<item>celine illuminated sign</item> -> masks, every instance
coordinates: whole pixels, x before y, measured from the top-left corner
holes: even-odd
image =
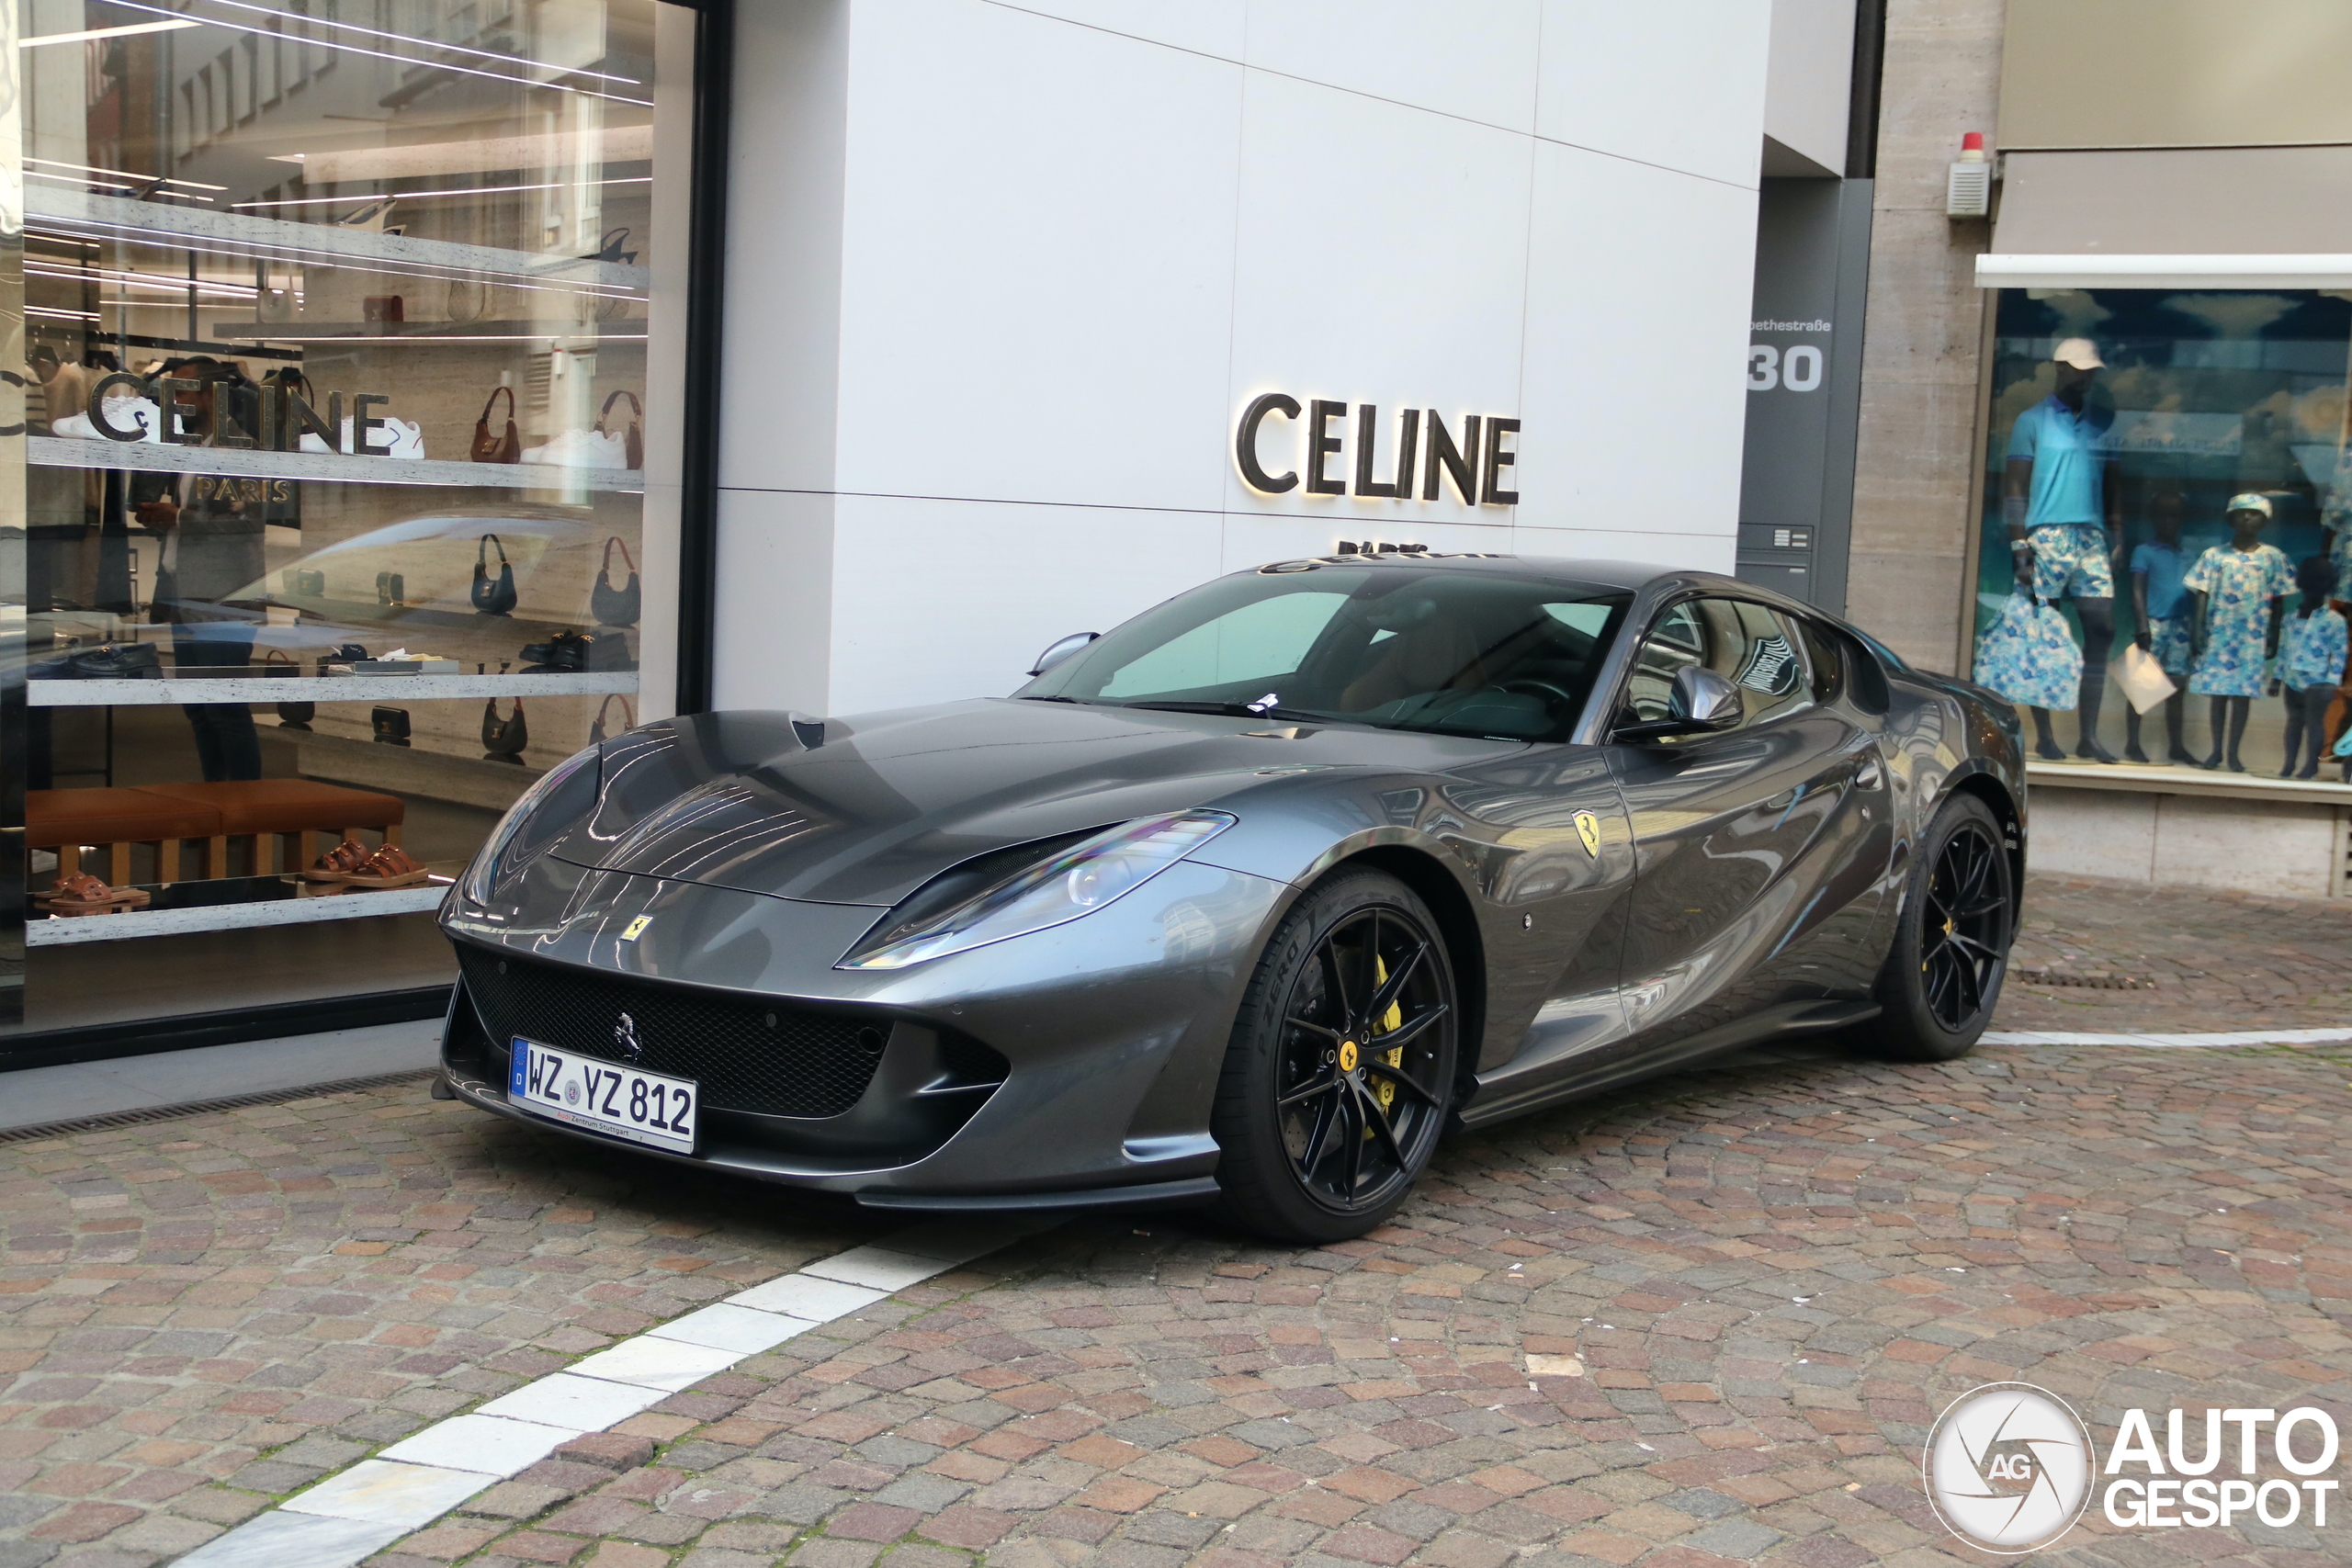
[[[1404,409],[1396,416],[1394,468],[1383,478],[1373,473],[1380,411],[1370,403],[1353,406],[1354,454],[1352,486],[1345,480],[1345,436],[1331,434],[1331,421],[1350,418],[1350,403],[1313,399],[1305,405],[1283,392],[1268,392],[1252,400],[1241,414],[1236,434],[1235,456],[1242,479],[1256,491],[1276,495],[1302,487],[1299,470],[1269,474],[1261,457],[1261,426],[1273,415],[1303,425],[1304,494],[1413,500],[1418,468],[1420,501],[1437,501],[1448,480],[1464,504],[1515,505],[1521,500],[1518,491],[1502,488],[1506,469],[1515,466],[1520,419],[1474,414],[1461,416],[1459,443],[1437,410]],[[1331,473],[1333,457],[1341,457],[1342,474]]]

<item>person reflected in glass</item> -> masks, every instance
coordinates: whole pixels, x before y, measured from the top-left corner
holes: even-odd
[[[2129,562],[2135,644],[2152,656],[2178,689],[2164,704],[2167,761],[2192,766],[2198,761],[2185,743],[2186,685],[2192,656],[2189,596],[2183,581],[2189,563],[2178,549],[2187,503],[2178,489],[2159,492],[2150,507],[2154,537],[2136,547]],[[2140,712],[2126,703],[2128,761],[2148,763],[2142,742]]]
[[[171,623],[175,667],[243,667],[252,662],[254,630],[250,615],[220,605],[220,598],[264,576],[266,526],[259,503],[249,504],[231,486],[228,498],[209,496],[202,476],[181,474],[134,474],[131,496],[135,521],[162,542],[153,600],[154,619]],[[241,703],[184,705],[205,782],[253,780],[263,776],[259,743],[250,707]],[[234,367],[203,356],[164,362],[159,374],[206,383],[198,397],[182,397],[181,428],[192,441],[205,439],[223,412],[246,434],[254,431],[258,405],[251,384]]]
[[[2262,494],[2247,492],[2232,497],[2226,508],[2232,543],[2206,549],[2183,580],[2192,595],[2192,637],[2195,651],[2189,691],[2210,696],[2213,750],[2198,766],[2245,773],[2239,750],[2253,699],[2264,692],[2269,659],[2277,654],[2282,627],[2279,614],[2284,597],[2295,585],[2296,574],[2286,555],[2259,537],[2274,514],[2270,501]]]
[[[2269,687],[2273,695],[2283,694],[2286,705],[2284,738],[2285,759],[2279,777],[2316,778],[2328,707],[2346,670],[2347,627],[2345,618],[2327,604],[2336,578],[2328,558],[2312,555],[2296,568],[2296,585],[2301,596],[2294,613],[2287,618],[2279,644],[2278,671]]]
[[[2084,637],[2083,663],[2077,697],[2078,736],[2075,756],[2104,764],[2118,761],[2098,740],[2098,727],[2114,636],[2113,598],[2122,554],[2120,488],[2101,444],[2113,414],[2089,404],[2089,391],[2104,362],[2095,344],[2087,338],[2067,338],[2053,350],[2054,389],[2051,395],[2019,415],[2010,434],[2003,487],[2003,511],[2017,582],[2046,604],[2072,597]],[[2066,755],[2053,737],[2048,708],[2033,707],[2038,756],[2062,761]]]

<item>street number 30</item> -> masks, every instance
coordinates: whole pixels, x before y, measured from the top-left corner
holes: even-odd
[[[1793,345],[1784,352],[1771,345],[1752,344],[1748,352],[1749,364],[1747,386],[1750,391],[1767,391],[1780,388],[1802,393],[1819,388],[1823,372],[1823,356],[1820,348],[1807,344]]]

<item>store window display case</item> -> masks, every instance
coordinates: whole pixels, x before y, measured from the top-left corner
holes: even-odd
[[[2267,779],[2283,797],[2352,796],[2352,711],[2347,710],[2345,615],[2352,609],[2352,400],[2346,400],[2347,347],[2352,347],[2352,290],[2007,288],[1997,293],[1982,481],[1971,675],[2019,705],[2040,769],[2083,770],[2121,785],[2160,778],[2186,792],[2222,786],[2237,795]]]
[[[506,807],[547,770],[598,736],[671,711],[677,497],[652,475],[677,469],[684,259],[693,81],[692,14],[656,0],[25,0],[17,20],[23,416],[20,526],[0,533],[22,646],[10,651],[0,731],[25,900],[20,978],[5,1027],[27,1040],[49,1032],[445,986],[455,971],[429,913]]]

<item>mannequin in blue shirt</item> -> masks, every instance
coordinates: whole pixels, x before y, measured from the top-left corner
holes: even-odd
[[[2179,490],[2166,490],[2154,496],[2150,513],[2154,537],[2132,552],[2130,579],[2135,644],[2156,659],[2177,689],[2164,704],[2167,761],[2194,766],[2199,761],[2185,746],[2186,683],[2189,670],[2192,639],[2188,623],[2189,600],[2182,581],[2189,563],[2178,551],[2187,502]],[[2127,703],[2127,761],[2143,764],[2150,761],[2142,747],[2141,713]]]
[[[2097,736],[2114,633],[2113,595],[2122,563],[2122,519],[2115,464],[2098,450],[2106,418],[2088,405],[2088,394],[2103,361],[2090,339],[2067,338],[2053,349],[2053,394],[2021,413],[2013,426],[2004,477],[2003,509],[2017,584],[2047,604],[2073,597],[2083,635],[2076,757],[2102,763],[2117,762]],[[2052,735],[2048,709],[2034,707],[2038,756],[2061,761],[2066,757]]]

